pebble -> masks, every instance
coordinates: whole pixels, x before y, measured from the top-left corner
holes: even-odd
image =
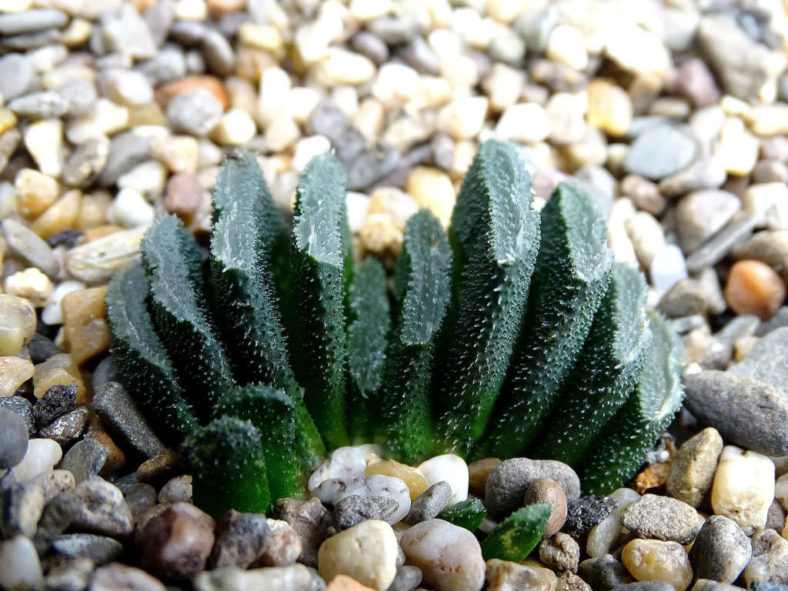
[[[145,21],[132,5],[123,5],[116,11],[105,11],[100,14],[100,31],[102,44],[108,52],[116,52],[137,59],[150,59],[155,55],[157,48],[150,29]]]
[[[120,589],[126,589],[130,591],[165,591],[166,587],[159,581],[141,569],[117,563],[112,563],[96,569],[90,581],[90,591],[116,591]]]
[[[786,294],[786,287],[780,276],[768,265],[758,260],[739,260],[731,267],[725,287],[725,298],[732,310],[739,314],[753,314],[766,321],[773,316],[785,300]]]
[[[318,555],[318,571],[323,579],[329,581],[337,575],[342,574],[349,576],[362,584],[381,591],[387,589],[396,576],[398,548],[397,539],[390,525],[381,520],[368,520],[328,538],[321,546]]]
[[[669,125],[655,125],[640,133],[631,145],[624,162],[624,167],[628,173],[635,174],[654,180],[658,180],[679,172],[691,164],[696,155],[697,147],[694,139],[678,129]]]
[[[145,570],[165,580],[189,580],[204,570],[214,542],[214,520],[198,508],[186,503],[175,503],[145,523],[141,535],[141,542],[138,546],[141,554],[140,563]]]
[[[36,421],[39,426],[45,425],[51,422],[55,419],[72,410],[76,404],[77,392],[77,387],[74,385],[56,385],[47,389],[43,396],[37,399],[33,408],[33,415]]]
[[[31,230],[19,222],[13,219],[6,219],[1,223],[8,246],[31,265],[38,268],[51,277],[56,276],[60,269],[60,264],[48,244]]]
[[[565,145],[571,145],[581,140],[585,135],[588,129],[584,115],[586,107],[583,100],[576,95],[566,92],[555,92],[547,102],[545,108],[550,124],[550,134],[549,139],[556,144]]]
[[[783,392],[765,383],[745,377],[739,378],[735,374],[712,370],[707,370],[700,373],[686,376],[684,381],[686,390],[685,404],[692,414],[705,423],[715,425],[721,436],[731,442],[755,451],[771,455],[783,455],[788,453],[788,434],[783,427],[788,417],[788,405]]]
[[[540,478],[551,478],[560,484],[568,500],[576,499],[580,494],[580,485],[578,475],[567,465],[555,460],[533,460],[525,458],[514,458],[503,461],[493,468],[488,476],[485,488],[485,504],[492,518],[503,518],[521,506],[525,491],[532,482]]]
[[[122,385],[117,382],[111,381],[98,388],[93,397],[92,406],[109,430],[120,436],[123,441],[132,448],[147,458],[151,458],[165,450],[164,446],[145,420],[131,397]]]
[[[678,94],[689,100],[697,109],[717,104],[721,96],[712,73],[704,61],[698,58],[693,58],[684,62],[677,70],[676,74],[675,89]]]
[[[784,367],[775,356],[781,355],[788,345],[788,328],[776,324],[773,330],[767,330],[773,328],[766,324],[767,333],[762,336],[742,361],[731,366],[730,373],[736,377],[754,379],[764,382],[781,391],[786,393],[785,371]],[[780,315],[776,315],[774,320],[778,319]]]
[[[713,237],[689,257],[686,262],[687,269],[694,273],[714,265],[727,255],[734,244],[744,241],[750,236],[757,223],[757,216],[746,214],[736,217]]]
[[[2,506],[2,514],[0,514],[0,530],[4,538],[9,539],[18,533],[32,539],[36,531],[36,527],[42,513],[45,503],[44,493],[42,487],[32,483],[25,485],[14,482],[10,482],[4,486],[0,494],[0,506]]]
[[[254,561],[253,566],[286,566],[295,563],[302,551],[302,544],[297,532],[285,521],[273,519],[267,519],[269,531],[261,552]]]
[[[622,562],[635,579],[642,581],[663,581],[669,583],[678,591],[685,591],[689,586],[693,577],[693,571],[688,557],[681,545],[676,542],[646,539],[636,539],[629,542],[622,551]]]
[[[640,537],[658,539],[664,541],[674,541],[684,545],[688,544],[695,538],[702,524],[702,519],[693,507],[679,500],[669,497],[647,494],[625,509],[621,515],[621,525],[635,533]]]
[[[548,502],[551,507],[551,512],[544,533],[545,537],[550,537],[561,529],[566,521],[567,511],[567,504],[566,495],[561,487],[556,481],[549,478],[538,478],[529,484],[524,494],[523,505],[527,505],[539,502]]]
[[[731,583],[735,581],[750,561],[752,554],[752,548],[750,541],[738,525],[731,520],[721,515],[712,515],[701,528],[689,553],[689,557],[695,578],[709,579],[726,583]]]
[[[641,497],[636,491],[628,488],[619,488],[606,497],[615,503],[615,508],[611,514],[589,530],[586,545],[586,553],[593,558],[601,557],[614,551],[630,538],[630,532],[623,530],[621,523],[621,515],[629,506],[638,501]]]
[[[79,502],[79,507],[73,518],[73,525],[90,531],[112,536],[123,537],[130,535],[133,530],[133,522],[131,512],[123,497],[123,493],[114,485],[98,477],[94,477],[77,483],[76,487],[69,494]]]
[[[121,488],[132,515],[132,517],[136,523],[142,515],[156,504],[157,495],[156,490],[153,486],[146,483],[140,483],[139,482]]]
[[[570,535],[559,532],[551,537],[543,539],[539,546],[538,550],[539,560],[549,567],[558,572],[569,571],[576,572],[578,567],[581,552],[579,544]]]
[[[166,111],[168,123],[176,131],[189,133],[198,136],[204,136],[210,133],[219,122],[221,118],[223,110],[222,106],[215,96],[205,89],[199,88],[176,96],[168,103]]]
[[[732,175],[741,176],[749,174],[753,169],[758,159],[759,143],[757,139],[747,131],[742,119],[731,117],[726,119],[721,131],[719,141],[716,147],[714,155],[728,173]]]
[[[22,419],[26,426],[29,437],[35,435],[35,428],[32,411],[32,406],[24,397],[7,394],[0,393],[0,409],[8,410],[16,414]]]
[[[68,111],[69,105],[67,101],[58,92],[49,90],[30,93],[16,98],[9,102],[8,106],[16,115],[36,119],[45,119],[61,117]]]
[[[83,432],[87,426],[89,411],[86,407],[81,407],[76,410],[60,417],[48,425],[40,429],[39,434],[41,437],[45,437],[53,439],[62,445],[66,445],[76,440]]]
[[[90,186],[104,169],[107,163],[110,151],[110,142],[106,136],[100,135],[88,139],[76,147],[66,160],[62,172],[62,179],[67,184],[84,188]]]
[[[54,178],[37,170],[29,168],[23,168],[17,174],[14,180],[15,200],[17,209],[27,218],[31,219],[40,215],[57,200],[59,189],[59,184]]]
[[[419,465],[418,470],[425,476],[427,487],[442,481],[448,483],[451,488],[452,493],[447,505],[451,505],[466,500],[468,495],[469,479],[468,467],[464,460],[455,454],[445,454],[428,459]]]
[[[105,317],[105,305],[106,287],[97,287],[70,291],[62,296],[60,303],[63,321],[63,332],[65,348],[69,351],[74,363],[81,365],[86,361],[104,352],[109,347],[109,332]]]
[[[225,567],[210,571],[201,572],[193,581],[195,591],[235,591],[247,589],[258,591],[277,591],[284,589],[291,591],[319,591],[323,589],[322,582],[316,582],[316,576],[306,567],[300,564],[286,566],[244,570],[234,567]]]
[[[0,469],[12,468],[20,463],[25,456],[28,446],[28,429],[22,417],[8,409],[0,408]]]
[[[535,591],[551,591],[557,587],[557,577],[551,570],[539,566],[518,564],[513,562],[496,559],[492,559],[486,562],[486,580],[487,584],[485,588],[489,591],[508,591],[516,589],[527,589]]]
[[[575,538],[581,538],[587,534],[592,528],[601,522],[611,514],[616,507],[616,501],[609,498],[591,495],[588,495],[577,498],[570,499],[567,505],[567,518],[562,529],[566,533]]]
[[[752,539],[752,558],[743,573],[743,580],[752,589],[755,582],[788,583],[788,540],[782,537],[775,530],[767,529],[755,534]]]
[[[12,473],[18,481],[23,483],[28,482],[42,474],[51,471],[60,460],[63,454],[60,445],[54,441],[49,439],[29,439],[27,449],[21,461],[14,466]]]
[[[485,565],[479,543],[473,534],[467,530],[439,519],[432,519],[415,525],[403,533],[400,542],[409,563],[422,569],[424,584],[434,587],[438,591],[480,591],[485,579]]]
[[[633,109],[631,101],[626,91],[609,80],[599,78],[594,80],[587,86],[588,100],[588,108],[586,116],[588,123],[610,135],[616,137],[624,136],[631,126],[633,115]]]
[[[747,535],[751,535],[754,530],[765,525],[769,509],[775,494],[774,464],[769,458],[753,451],[744,451],[737,447],[729,445],[723,448],[715,475],[711,493],[711,503],[715,514],[726,516],[734,521]]]
[[[507,107],[496,124],[495,131],[496,136],[503,140],[529,144],[535,144],[544,140],[549,136],[551,130],[549,118],[544,108],[536,103],[518,103]]]
[[[56,537],[52,542],[52,549],[56,555],[73,559],[88,559],[93,563],[93,567],[111,562],[120,558],[123,553],[123,547],[120,542],[110,537],[92,534],[69,534]]]
[[[10,100],[23,95],[34,86],[35,78],[35,72],[31,60],[24,55],[17,53],[8,53],[0,58],[0,93],[5,100]]]
[[[346,446],[338,448],[332,452],[330,458],[322,462],[311,474],[307,484],[308,491],[312,492],[324,481],[332,479],[343,479],[347,480],[364,477],[366,473],[366,467],[370,451],[360,446],[354,447]]]
[[[146,228],[142,227],[113,233],[77,246],[68,251],[66,257],[66,268],[77,279],[91,283],[100,282],[109,280],[116,271],[124,267],[139,256],[140,243]]]
[[[39,475],[30,482],[35,485],[39,486],[43,492],[45,503],[49,503],[52,499],[62,492],[72,490],[76,484],[73,474],[69,471],[60,469],[56,469]]]
[[[217,525],[215,542],[208,563],[210,568],[235,567],[245,569],[249,567],[262,552],[270,531],[268,521],[264,514],[240,513],[234,510],[229,510],[222,518]]]
[[[581,562],[578,566],[578,573],[586,583],[588,583],[594,591],[612,591],[633,582],[634,580],[625,567],[615,558],[610,553],[600,557],[587,559]]]
[[[172,504],[178,502],[192,502],[193,486],[192,476],[188,474],[181,474],[170,479],[163,485],[158,494],[158,502],[164,504]]]
[[[470,139],[476,136],[482,128],[490,102],[486,97],[476,96],[469,97],[457,98],[441,109],[438,115],[438,128],[457,140]]]
[[[87,588],[91,577],[96,565],[90,558],[77,558],[64,561],[50,570],[44,580],[45,589],[62,589],[66,590]]]
[[[225,146],[236,146],[244,144],[248,142],[255,136],[257,129],[254,121],[247,112],[236,108],[231,108],[222,115],[211,136],[218,144]]]
[[[326,504],[333,505],[344,498],[353,495],[373,497],[380,496],[389,498],[398,504],[398,508],[390,518],[392,524],[404,519],[410,510],[411,503],[410,498],[410,492],[406,484],[401,479],[380,475],[373,475],[365,478],[341,479],[333,479],[325,481],[311,493]]]
[[[16,536],[0,543],[0,586],[9,589],[37,588],[41,584],[43,576],[42,568],[34,545],[31,540],[23,536]]]
[[[581,70],[585,69],[588,63],[588,58],[583,37],[582,31],[574,26],[564,24],[560,24],[553,29],[549,36],[545,50],[547,57],[552,60],[566,65],[576,70]]]
[[[23,346],[31,340],[36,331],[36,313],[31,303],[25,299],[7,294],[0,294],[0,356],[14,356],[19,354]]]
[[[140,226],[146,226],[152,223],[154,219],[154,208],[145,199],[141,193],[136,190],[129,188],[123,188],[117,194],[107,212],[108,221],[117,225],[128,228],[134,228]]]
[[[99,473],[107,460],[108,452],[105,446],[96,440],[89,437],[78,442],[66,452],[60,465],[61,469],[68,470],[74,474],[77,483],[86,481]]]
[[[393,514],[397,511],[399,505],[393,500],[386,497],[372,497],[353,495],[343,498],[336,503],[334,511],[334,523],[337,530],[341,531],[354,526],[368,519],[379,520],[390,522]]]
[[[723,447],[723,440],[716,428],[707,427],[683,443],[673,456],[671,467],[666,483],[666,490],[669,495],[698,509],[706,495],[711,488],[719,457]]]
[[[275,516],[289,523],[296,532],[302,543],[302,551],[297,560],[308,566],[317,567],[317,552],[319,547],[328,535],[328,530],[332,522],[331,514],[316,497],[306,501],[295,499],[278,499],[275,503]]]
[[[452,492],[450,485],[445,481],[440,481],[431,486],[414,500],[409,513],[405,519],[405,522],[411,525],[434,518],[448,505]]]
[[[703,190],[693,192],[681,199],[676,210],[676,217],[682,246],[685,253],[691,253],[699,247],[726,224],[741,209],[741,202],[737,196],[727,191],[717,190]]]
[[[106,186],[112,185],[124,174],[139,164],[149,159],[153,150],[151,142],[147,137],[133,131],[129,131],[117,135],[112,138],[105,164],[99,176],[99,184]]]
[[[36,268],[29,268],[7,276],[5,280],[4,285],[6,293],[27,299],[36,307],[41,307],[47,304],[48,300],[54,291],[54,286],[49,278]]]

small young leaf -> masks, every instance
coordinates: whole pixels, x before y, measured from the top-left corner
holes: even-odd
[[[157,429],[159,436],[169,444],[174,446],[197,425],[192,409],[185,399],[175,371],[155,331],[146,304],[149,285],[140,263],[134,263],[116,274],[110,282],[106,298],[107,318],[111,335],[111,349],[120,376],[130,393],[140,401],[139,408]]]
[[[382,266],[375,259],[367,258],[357,268],[350,286],[349,297],[350,317],[348,327],[348,406],[353,409],[347,416],[348,428],[353,438],[361,442],[369,441],[371,436],[370,427],[380,410],[372,405],[372,397],[382,386],[386,344],[391,323],[386,274]]]
[[[447,238],[438,220],[428,210],[422,210],[409,219],[406,225],[402,250],[396,271],[395,283],[401,300],[398,304],[399,316],[388,354],[384,387],[378,406],[378,432],[383,434],[382,439],[394,454],[406,463],[415,463],[424,459],[434,448],[434,432],[430,394],[430,381],[435,337],[442,323],[450,298],[450,280],[451,252]]]
[[[563,383],[574,364],[591,327],[591,323],[609,283],[613,264],[612,257],[606,245],[606,227],[605,220],[589,196],[576,185],[561,183],[541,213],[541,243],[531,284],[523,330],[515,350],[507,382],[497,403],[494,419],[481,450],[476,454],[482,457],[514,457],[525,453],[541,431]]]
[[[347,358],[345,324],[345,288],[349,275],[346,271],[347,240],[345,197],[345,176],[341,166],[330,153],[314,157],[305,169],[297,188],[295,213],[291,304],[297,309],[292,316],[296,324],[289,329],[293,365],[298,381],[304,386],[306,406],[329,447],[338,447],[348,442],[345,420],[345,367]]]
[[[539,243],[539,217],[532,207],[530,178],[521,159],[510,145],[488,140],[481,147],[464,181],[454,209],[449,235],[454,255],[453,284],[455,290],[450,317],[442,342],[445,348],[441,376],[437,384],[440,405],[443,412],[440,422],[446,442],[461,453],[466,453],[484,432],[503,381],[520,328]]]
[[[175,366],[179,368],[178,376],[187,397],[200,421],[208,420],[215,401],[232,388],[234,383],[229,362],[207,314],[204,297],[201,256],[193,239],[176,217],[168,216],[155,221],[142,240],[143,263],[150,281],[150,294],[149,303],[157,333],[162,340]]]
[[[453,504],[443,510],[437,517],[460,527],[462,527],[474,533],[481,524],[486,514],[486,510],[481,500],[474,498]]]
[[[623,482],[634,476],[644,459],[680,408],[683,397],[683,388],[681,382],[681,369],[684,353],[680,340],[664,319],[655,312],[648,317],[653,339],[635,390],[602,432],[592,450],[584,461],[581,480],[585,494],[608,494]]]
[[[498,524],[495,528],[481,544],[482,552],[485,561],[494,558],[515,562],[523,562],[543,537],[551,511],[551,505],[546,502],[539,502],[520,508]]]
[[[238,387],[219,400],[214,411],[216,418],[226,415],[249,421],[259,432],[267,470],[269,490],[273,499],[300,495],[303,489],[302,472],[298,457],[293,452],[295,445],[295,403],[285,392],[266,386],[252,384],[242,387]]]
[[[266,465],[258,430],[249,422],[233,417],[223,416],[196,430],[184,443],[183,449],[193,472],[193,502],[218,520],[230,508],[240,512],[265,513],[270,510],[271,500],[267,479]]]
[[[555,410],[552,414],[547,432],[540,439],[540,443],[536,450],[536,457],[556,459],[577,467],[590,450],[597,435],[623,404],[635,385],[651,340],[651,332],[648,328],[645,313],[647,289],[643,276],[631,267],[616,264],[611,283],[593,322],[591,329],[574,369],[567,379]]]

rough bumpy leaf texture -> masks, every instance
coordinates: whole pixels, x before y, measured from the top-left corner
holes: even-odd
[[[299,183],[292,232],[276,209],[253,156],[231,153],[221,170],[213,195],[213,232],[208,260],[176,217],[157,219],[142,242],[142,261],[114,277],[107,295],[108,317],[119,375],[172,446],[180,444],[194,471],[194,500],[217,516],[225,510],[266,511],[274,498],[302,493],[305,476],[329,449],[353,440],[382,442],[394,458],[413,464],[432,454],[454,451],[467,456],[526,454],[561,459],[579,469],[586,491],[606,492],[630,476],[681,403],[679,342],[659,317],[651,317],[649,328],[644,312],[646,286],[636,270],[613,266],[605,241],[605,222],[584,189],[561,184],[539,215],[532,209],[529,177],[513,147],[493,141],[483,144],[460,191],[448,236],[430,212],[420,211],[409,220],[392,282],[378,262],[370,259],[354,266],[345,208],[344,172],[332,155],[320,155],[307,166]],[[534,504],[505,519],[484,543],[485,555],[520,561],[541,537],[549,510]],[[474,530],[484,513],[478,501],[468,501],[441,515]]]

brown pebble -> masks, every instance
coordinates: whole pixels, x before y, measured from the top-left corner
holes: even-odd
[[[786,287],[779,275],[770,267],[764,263],[754,260],[742,260],[737,262],[731,267],[725,289],[725,298],[730,308],[738,314],[753,314],[764,320],[771,318],[781,306],[786,296]]]
[[[213,546],[215,521],[211,517],[193,505],[181,502],[173,504],[145,524],[140,546],[141,566],[146,570],[166,580],[189,580],[205,569],[205,564]]]
[[[230,104],[228,95],[221,81],[217,77],[207,76],[189,76],[163,85],[156,90],[155,94],[157,102],[160,104],[162,109],[166,109],[167,104],[176,96],[201,88],[211,92],[222,105],[223,109],[227,109]]]
[[[109,345],[109,330],[105,319],[106,307],[104,302],[107,290],[107,286],[72,291],[66,294],[61,301],[61,307],[63,315],[63,329],[68,348],[75,363],[79,365],[105,351]]]
[[[490,473],[502,460],[495,458],[484,458],[471,463],[468,467],[469,475],[469,490],[477,496],[483,498],[485,494],[485,490],[487,479]]]
[[[106,448],[108,453],[104,464],[99,474],[102,476],[106,476],[116,472],[125,465],[126,459],[125,453],[120,449],[111,437],[106,431],[99,417],[95,415],[91,418],[85,437],[94,439],[102,444]]]
[[[551,513],[544,534],[547,537],[551,536],[558,532],[565,523],[567,514],[567,502],[565,494],[560,484],[553,479],[545,478],[540,478],[533,481],[526,489],[523,502],[526,505],[538,502],[548,502],[551,506]]]
[[[176,474],[181,468],[181,456],[175,451],[168,448],[151,458],[142,463],[137,469],[137,479],[141,482],[150,482],[167,480]]]
[[[191,215],[200,206],[203,196],[203,188],[196,175],[184,172],[173,175],[168,181],[165,202],[165,206],[168,212],[173,213],[183,218]]]

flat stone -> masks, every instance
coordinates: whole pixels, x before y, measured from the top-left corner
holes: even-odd
[[[60,28],[68,22],[68,15],[60,10],[50,9],[34,9],[20,12],[0,14],[0,34],[5,35],[16,35],[40,31],[40,30],[52,28]]]
[[[281,567],[274,567],[244,570],[234,567],[225,567],[202,572],[194,579],[194,591],[235,591],[243,589],[254,589],[254,591],[278,591],[286,589],[290,591],[315,591],[323,588],[324,583],[308,568],[300,564]]]
[[[752,554],[752,548],[750,541],[738,525],[730,519],[720,515],[712,515],[701,528],[689,553],[689,557],[695,578],[710,579],[727,583],[731,583],[735,581],[750,561]]]
[[[51,277],[56,276],[60,269],[60,264],[48,244],[30,229],[14,219],[6,219],[2,223],[5,238],[9,247],[25,260]]]
[[[696,142],[692,137],[669,125],[656,125],[642,132],[631,145],[624,162],[624,166],[627,172],[640,175],[650,179],[658,180],[676,173],[689,166],[695,157],[697,150]]]
[[[209,560],[210,568],[218,568],[232,566],[246,569],[259,556],[263,549],[270,530],[267,518],[263,514],[240,513],[231,509],[217,525],[216,538]]]
[[[758,452],[776,456],[788,454],[788,396],[766,383],[750,379],[737,377],[731,373],[714,370],[706,370],[700,373],[686,376],[684,380],[686,391],[685,403],[690,412],[704,423],[715,426],[724,439]]]
[[[52,543],[52,550],[58,555],[71,558],[88,558],[99,565],[108,563],[118,559],[123,553],[123,545],[118,541],[110,537],[92,534],[67,534],[55,538]]]
[[[77,483],[87,480],[98,474],[104,465],[107,458],[108,452],[105,446],[95,439],[87,438],[78,442],[69,449],[64,456],[60,464],[61,469],[68,470],[74,474]]]
[[[687,269],[691,272],[698,272],[714,265],[724,258],[734,245],[747,239],[751,234],[758,222],[757,216],[746,214],[735,217],[722,229],[688,257],[686,261]]]
[[[676,210],[678,229],[683,249],[687,253],[691,253],[699,247],[726,224],[741,208],[741,202],[737,196],[727,191],[715,190],[694,191],[682,198]]]
[[[66,267],[73,276],[87,282],[99,282],[109,280],[115,272],[139,257],[140,251],[140,243],[146,228],[142,227],[115,232],[107,236],[90,241],[69,250],[66,256]]]
[[[788,353],[788,327],[773,330],[761,338],[742,361],[730,367],[730,373],[738,378],[756,380],[763,382],[779,390],[788,397],[788,370],[778,362],[779,357]],[[776,453],[772,455],[784,455],[781,453]]]
[[[650,494],[646,494],[642,498],[625,509],[621,516],[621,522],[624,527],[636,533],[639,537],[678,542],[685,545],[690,543],[696,536],[702,523],[702,519],[693,507],[681,501],[667,497]]]
[[[54,91],[40,91],[21,96],[11,101],[8,106],[13,111],[18,115],[26,117],[42,119],[59,117],[65,114],[68,110],[68,102],[58,93]]]
[[[39,430],[39,436],[52,439],[63,445],[71,443],[81,435],[87,426],[89,415],[89,410],[83,406],[56,419],[49,424]]]
[[[117,436],[136,451],[148,458],[153,457],[164,450],[164,446],[150,427],[135,405],[134,401],[120,383],[111,381],[106,383],[95,392],[92,402],[93,409],[98,413],[107,429]]]

